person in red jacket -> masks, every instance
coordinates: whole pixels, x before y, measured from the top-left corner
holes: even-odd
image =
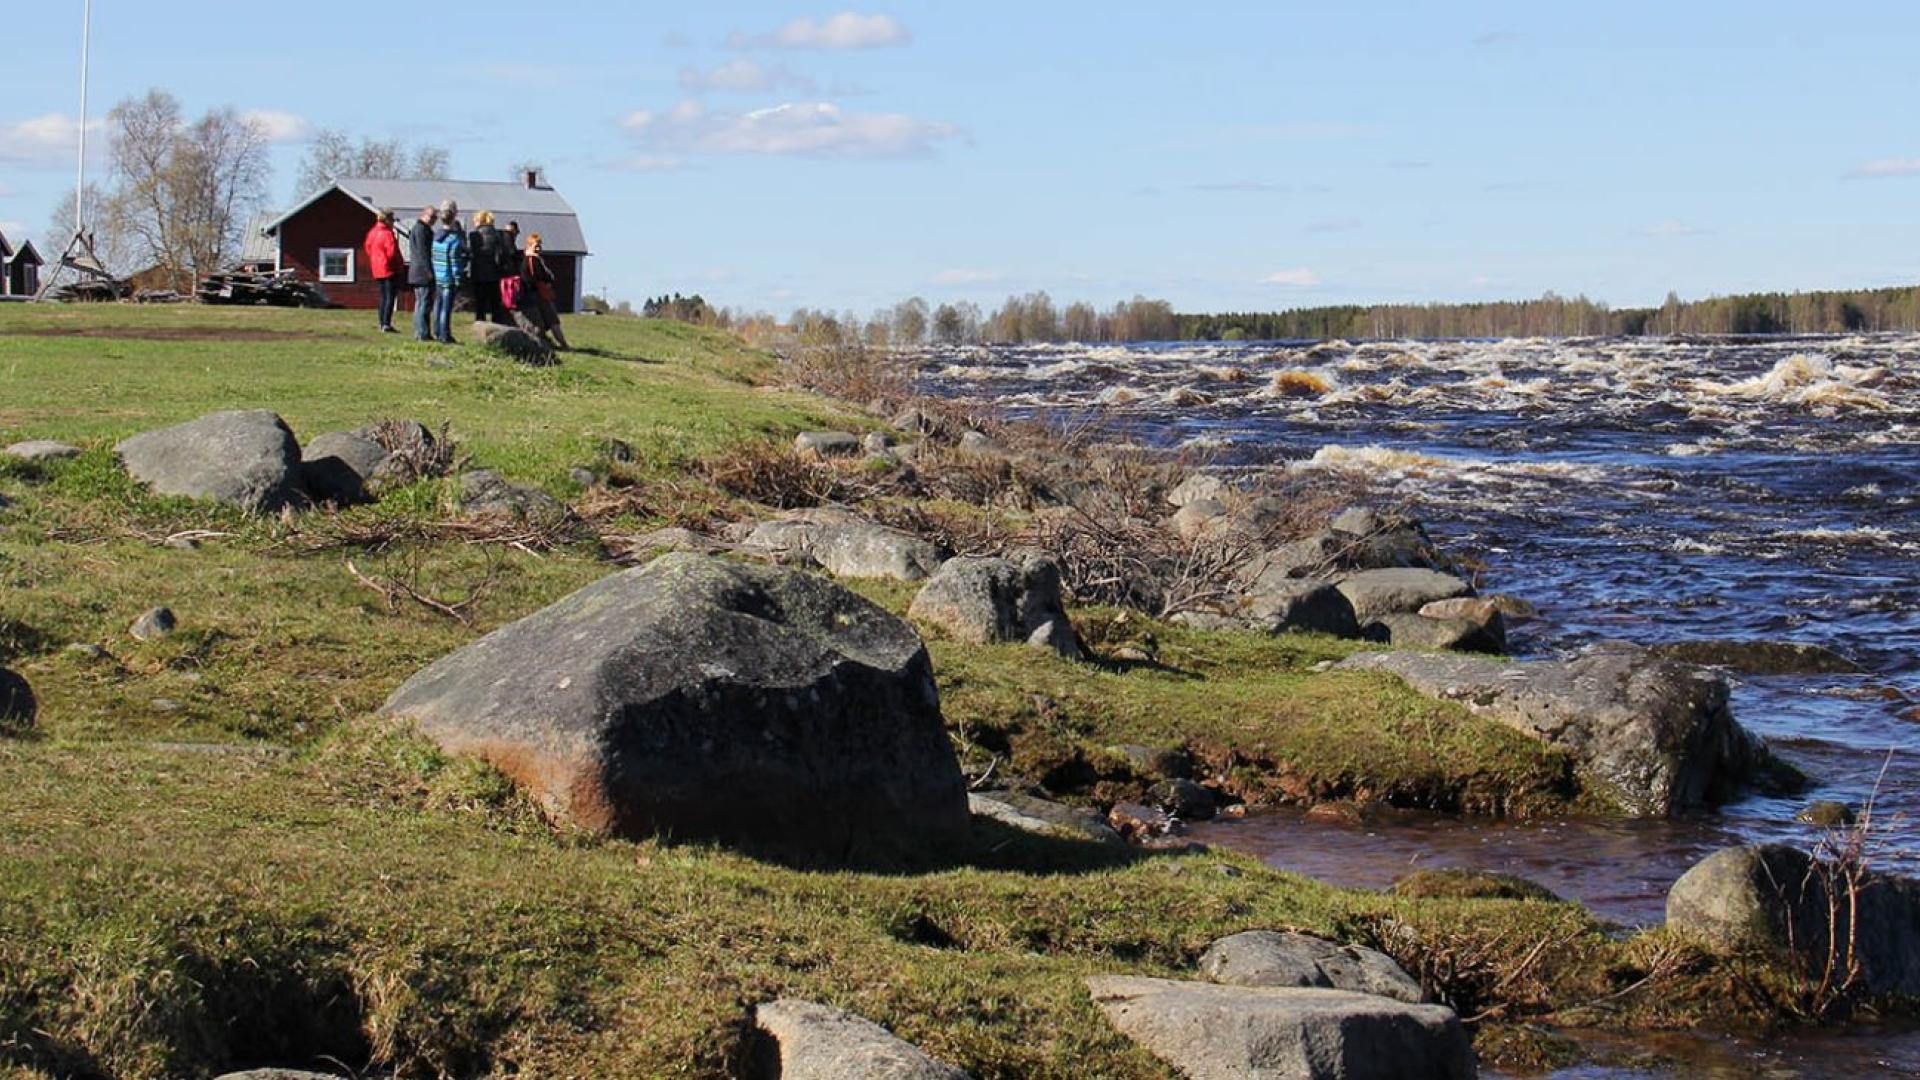
[[[396,213],[391,209],[383,209],[378,213],[376,221],[367,234],[364,244],[369,269],[380,288],[379,327],[383,333],[397,333],[392,322],[399,286],[399,276],[405,269],[394,227]]]

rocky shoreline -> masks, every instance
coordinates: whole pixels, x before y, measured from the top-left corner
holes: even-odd
[[[729,495],[755,490],[762,513],[715,527],[620,534],[596,524],[586,500],[622,490],[613,456],[577,466],[589,495],[574,507],[486,468],[459,468],[425,424],[373,424],[300,442],[273,412],[224,412],[124,439],[114,449],[128,476],[154,494],[215,501],[258,516],[371,503],[419,478],[448,474],[459,514],[567,529],[630,565],[444,655],[393,690],[380,713],[452,758],[481,762],[569,835],[716,846],[792,867],[897,873],[956,867],[996,828],[1062,846],[1094,865],[1193,850],[1181,823],[1272,801],[1481,808],[1447,791],[1459,776],[1416,787],[1347,765],[1344,773],[1299,771],[1259,738],[1110,742],[1039,692],[1015,725],[956,724],[939,658],[958,648],[993,650],[1068,686],[1141,670],[1194,679],[1158,637],[1237,648],[1328,650],[1296,677],[1339,687],[1386,686],[1445,721],[1552,764],[1552,811],[1663,818],[1708,809],[1752,788],[1791,791],[1801,779],[1733,718],[1724,677],[1671,651],[1605,647],[1562,660],[1504,660],[1507,625],[1529,606],[1481,591],[1412,519],[1379,509],[1315,503],[1306,493],[1232,481],[1175,459],[1120,447],[1066,446],[1034,430],[976,422],[935,402],[893,403],[864,431],[805,431],[773,463],[774,488],[735,475]],[[1209,942],[1186,979],[1111,973],[1085,979],[1085,1003],[1171,1068],[1190,1076],[1473,1076],[1469,1028],[1436,994],[1429,966],[1274,924]],[[1737,849],[1714,856],[1676,885],[1663,942],[1799,978],[1840,956],[1833,1006],[1915,994],[1920,893],[1911,882],[1851,873],[1844,854]],[[967,1076],[844,1008],[784,996],[753,1005],[756,1054],[766,1076]],[[44,701],[22,676],[0,668],[0,737],[31,739]],[[1822,937],[1805,929],[1844,895],[1856,920]],[[1519,884],[1462,903],[1550,904]],[[69,461],[81,447],[10,447],[20,461]],[[1504,791],[1485,805],[1528,805]],[[1797,875],[1796,891],[1763,887]]]

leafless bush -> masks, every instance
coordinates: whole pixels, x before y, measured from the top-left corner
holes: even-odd
[[[729,495],[778,509],[792,509],[818,506],[836,499],[840,486],[836,471],[823,462],[803,457],[791,448],[769,441],[750,441],[695,463],[695,473]]]
[[[910,398],[912,370],[910,362],[881,349],[870,347],[861,341],[823,339],[804,336],[802,340],[782,357],[789,379],[800,386],[850,402],[865,403],[878,402],[893,408]]]
[[[1878,834],[1874,819],[1874,804],[1894,754],[1890,750],[1866,804],[1857,821],[1828,828],[1814,845],[1804,876],[1797,882],[1773,882],[1784,916],[1781,921],[1787,936],[1788,975],[1792,1009],[1810,1018],[1824,1020],[1843,1016],[1856,1006],[1865,989],[1859,927],[1863,902],[1878,885],[1870,865]]]
[[[414,421],[384,418],[365,429],[365,434],[387,451],[389,457],[383,466],[396,484],[405,484],[420,479],[450,475],[464,464],[464,458],[451,434],[450,424],[443,423],[437,433]]]

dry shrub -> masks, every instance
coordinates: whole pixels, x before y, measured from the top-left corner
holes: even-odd
[[[778,509],[812,508],[835,499],[839,482],[834,470],[822,462],[802,456],[789,447],[765,439],[742,443],[721,454],[700,460],[695,466],[695,473],[729,495]]]
[[[1003,556],[1013,547],[1016,536],[1001,518],[994,515],[961,511],[944,507],[889,499],[875,501],[863,507],[869,517],[881,524],[907,532],[933,543],[959,556]]]
[[[377,421],[365,428],[365,434],[389,453],[389,457],[384,467],[391,473],[391,483],[404,484],[420,479],[450,475],[465,464],[448,423],[442,423],[437,433],[416,422],[389,418]]]
[[[789,378],[798,385],[845,401],[862,403],[879,402],[891,407],[909,399],[911,392],[912,366],[911,361],[856,341],[804,340],[781,358]]]
[[[706,484],[676,478],[656,477],[617,486],[597,486],[588,490],[576,504],[576,511],[591,524],[599,525],[624,517],[659,522],[663,525],[707,532],[739,518],[739,513],[728,506],[725,497]]]

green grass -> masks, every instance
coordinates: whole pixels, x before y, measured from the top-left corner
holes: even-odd
[[[565,472],[617,437],[639,449],[641,485],[687,483],[685,463],[749,440],[856,421],[836,403],[773,388],[771,362],[725,336],[668,323],[573,319],[577,352],[556,369],[527,369],[476,350],[416,345],[369,333],[362,313],[0,306],[0,442],[57,437],[88,447],[76,462],[1,466],[0,663],[26,676],[42,703],[35,730],[0,749],[0,1076],[195,1076],[245,1064],[319,1065],[319,1054],[414,1075],[726,1075],[740,1067],[749,1006],[785,992],[846,1004],[984,1077],[1168,1075],[1104,1024],[1079,985],[1093,971],[1183,975],[1212,936],[1250,927],[1297,926],[1390,945],[1474,1010],[1493,1003],[1528,1016],[1610,994],[1641,975],[1660,938],[1614,939],[1576,905],[1391,899],[1272,872],[1236,855],[1194,854],[1103,862],[1072,847],[989,831],[960,865],[926,874],[801,873],[708,848],[584,839],[541,823],[496,775],[366,719],[397,684],[432,660],[613,570],[589,540],[537,552],[449,539],[313,551],[317,524],[441,519],[444,485],[427,481],[337,519],[264,520],[143,492],[112,461],[114,440],[222,408],[273,408],[304,438],[390,416],[448,425],[473,461],[566,496]],[[1112,744],[1186,744],[1256,797],[1393,799],[1408,804],[1547,814],[1586,807],[1559,755],[1379,677],[1313,671],[1352,647],[1323,640],[1200,633],[1081,611],[1081,626],[1102,650],[1134,640],[1155,662],[1077,666],[1029,649],[930,642],[949,719],[973,766],[1044,779],[1080,799],[1138,789]],[[1717,970],[1706,961],[1607,1022],[1687,1021]],[[468,627],[407,601],[392,608],[347,569],[348,565],[449,601],[482,592]],[[126,632],[139,612],[159,603],[180,617],[176,635],[144,644]],[[866,582],[860,589],[903,612],[911,589]],[[195,550],[165,542],[188,529],[206,535]],[[104,646],[105,659],[68,650],[70,642]]]

